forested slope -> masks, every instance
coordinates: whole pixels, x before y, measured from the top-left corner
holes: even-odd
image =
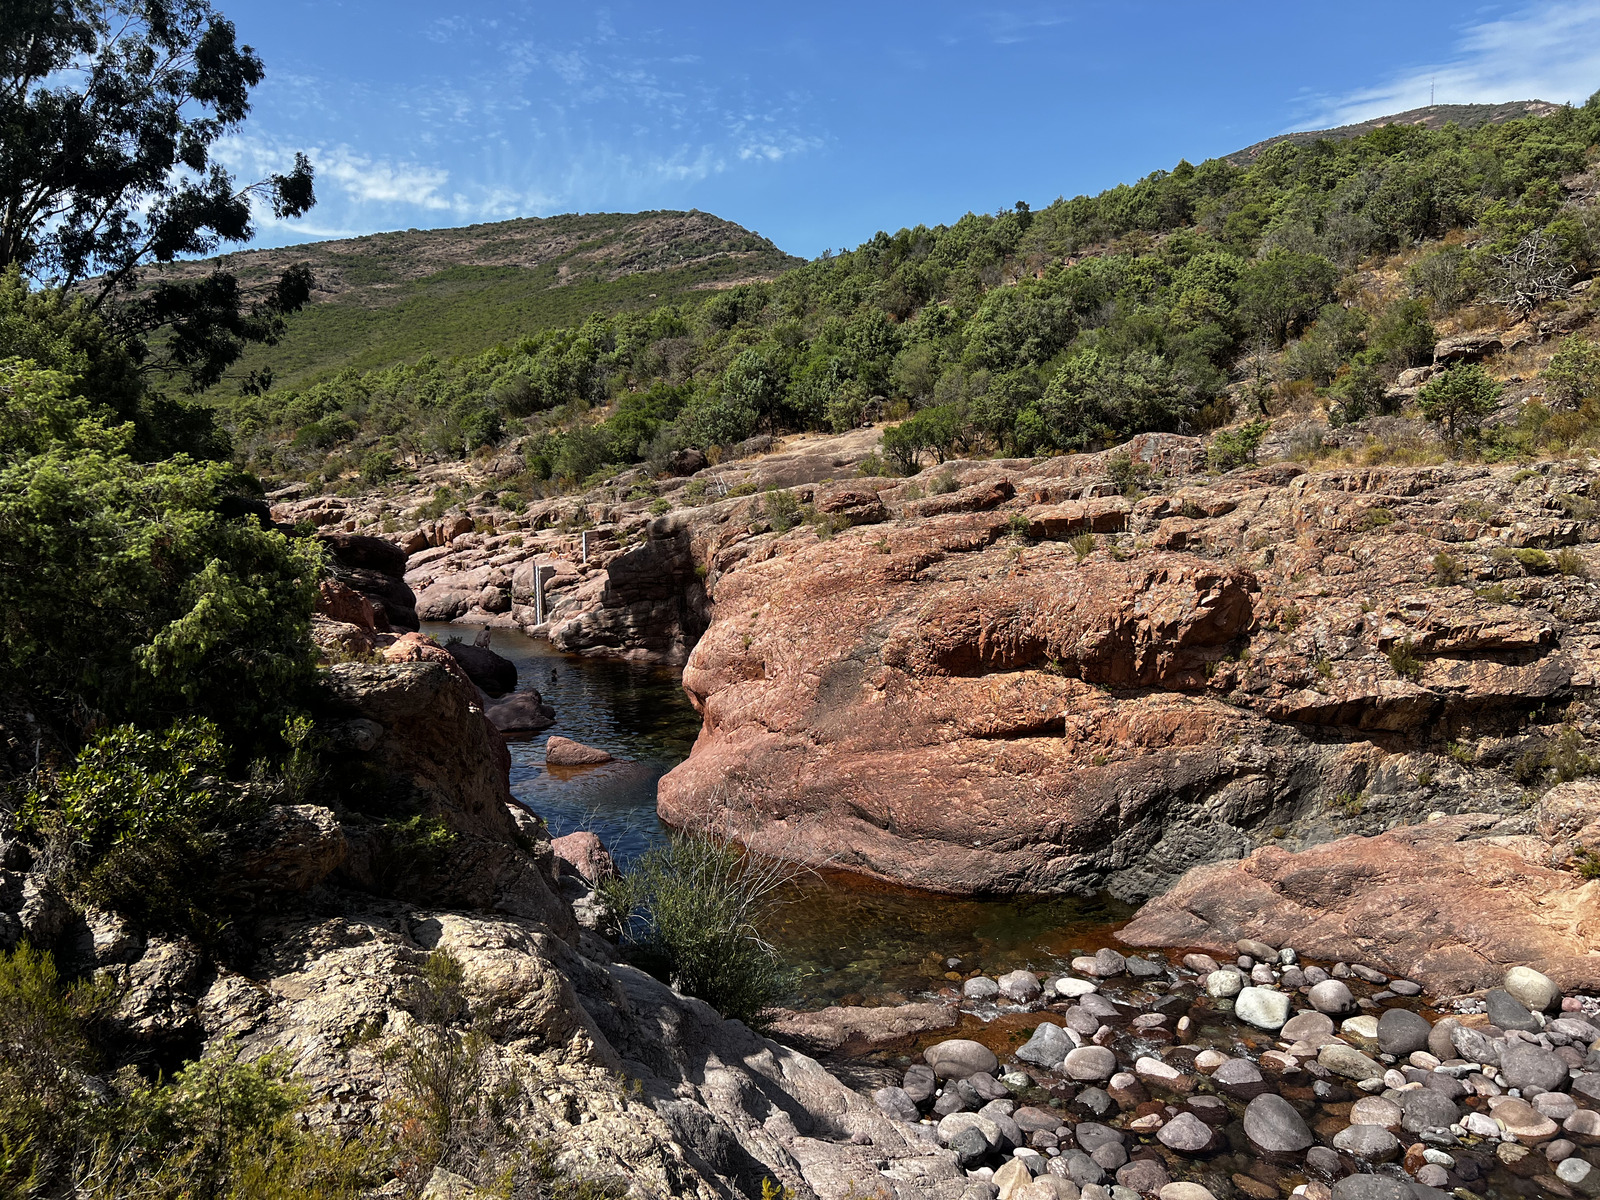
[[[427,458],[520,451],[528,468],[509,497],[574,486],[608,466],[644,460],[663,465],[677,448],[729,448],[757,432],[849,427],[872,419],[905,420],[885,437],[885,451],[905,468],[926,455],[1060,452],[1112,444],[1140,430],[1207,430],[1266,412],[1290,390],[1313,393],[1335,422],[1354,422],[1394,404],[1392,385],[1402,370],[1431,360],[1439,323],[1480,306],[1517,317],[1551,300],[1600,261],[1600,233],[1588,178],[1600,139],[1600,96],[1583,106],[1476,128],[1386,125],[1355,138],[1272,145],[1249,163],[1184,163],[1100,194],[880,234],[851,252],[820,259],[773,279],[531,334],[469,359],[432,355],[378,372],[347,372],[316,386],[220,400],[241,458],[262,475],[352,488]]]

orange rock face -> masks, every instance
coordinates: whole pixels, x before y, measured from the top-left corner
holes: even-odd
[[[1495,816],[1465,814],[1373,836],[1342,838],[1297,854],[1266,846],[1243,860],[1212,864],[1190,871],[1171,892],[1147,904],[1118,937],[1134,946],[1194,946],[1230,953],[1239,937],[1291,946],[1311,957],[1346,958],[1415,980],[1432,994],[1446,995],[1499,985],[1508,965],[1531,965],[1568,990],[1592,991],[1600,985],[1600,884],[1558,867],[1566,856],[1545,839],[1531,834],[1493,836]]]
[[[1154,434],[1116,452],[1146,474],[1144,492],[1125,497],[1107,481],[1113,454],[947,466],[957,490],[927,499],[906,484],[879,487],[880,520],[862,480],[819,492],[818,508],[835,507],[858,523],[825,539],[807,526],[781,535],[708,518],[694,528],[712,619],[685,666],[684,685],[705,721],[693,755],[661,781],[659,811],[673,825],[718,827],[756,849],[936,890],[966,893],[1099,889],[1138,899],[1162,892],[1190,868],[1277,841],[1291,849],[1422,819],[1431,811],[1514,810],[1559,738],[1580,736],[1565,707],[1595,676],[1600,614],[1579,548],[1556,570],[1556,548],[1585,544],[1591,528],[1558,514],[1589,481],[1477,467],[1352,468],[1310,473],[1292,463],[1209,476],[1197,472],[1194,440]]]

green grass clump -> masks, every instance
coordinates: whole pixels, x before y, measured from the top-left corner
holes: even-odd
[[[603,886],[604,899],[624,920],[624,937],[644,965],[683,992],[702,998],[725,1015],[752,1022],[791,993],[793,977],[761,930],[781,902],[782,889],[795,876],[792,867],[741,852],[733,843],[715,838],[674,835],[666,845],[647,852],[627,873]]]

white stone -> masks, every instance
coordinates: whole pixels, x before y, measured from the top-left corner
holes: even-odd
[[[1291,998],[1285,993],[1258,987],[1247,987],[1241,991],[1235,1001],[1234,1014],[1240,1020],[1266,1030],[1276,1030],[1281,1028],[1289,1018],[1291,1009]]]
[[[1512,996],[1534,1012],[1543,1012],[1558,1002],[1561,994],[1558,986],[1547,976],[1531,968],[1523,966],[1514,966],[1507,971],[1503,986]]]

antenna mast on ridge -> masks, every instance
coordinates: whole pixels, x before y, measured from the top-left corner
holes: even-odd
[[[1429,108],[1434,107],[1435,103],[1435,80],[1430,78],[1430,103]]]

